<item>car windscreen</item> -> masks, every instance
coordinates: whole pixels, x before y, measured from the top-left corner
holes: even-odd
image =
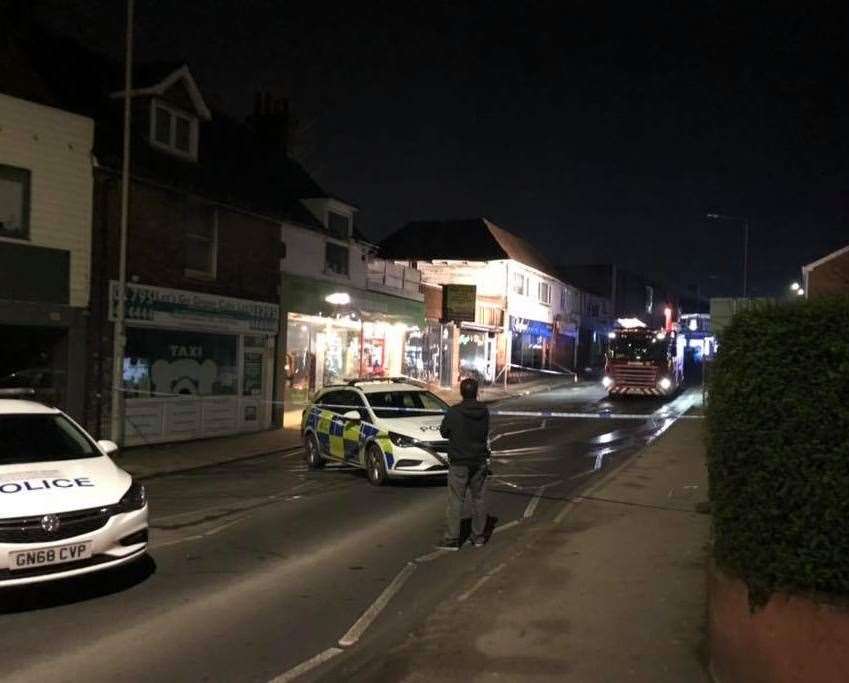
[[[367,393],[367,399],[377,418],[389,419],[396,418],[413,418],[428,415],[440,415],[448,408],[447,404],[437,397],[429,392],[423,391],[389,391],[383,392]]]
[[[653,334],[648,335],[622,335],[611,341],[609,353],[614,360],[630,360],[634,361],[657,360],[663,360],[667,359],[668,342],[665,338],[659,339]]]
[[[95,457],[101,455],[87,437],[64,416],[53,414],[0,414],[0,466],[5,465],[35,463]]]

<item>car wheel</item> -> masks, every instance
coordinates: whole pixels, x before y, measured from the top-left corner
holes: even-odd
[[[305,438],[305,459],[307,466],[311,469],[315,470],[323,468],[326,462],[326,460],[321,455],[316,437],[312,434],[308,434]]]
[[[378,446],[373,444],[367,448],[366,457],[366,466],[368,478],[370,483],[376,486],[381,486],[386,482],[387,476],[383,454]]]

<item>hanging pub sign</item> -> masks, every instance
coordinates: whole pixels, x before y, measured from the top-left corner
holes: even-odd
[[[476,285],[455,285],[442,285],[442,322],[474,322],[476,310]]]

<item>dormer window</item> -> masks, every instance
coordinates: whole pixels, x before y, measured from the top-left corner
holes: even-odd
[[[327,226],[330,233],[335,237],[343,239],[348,239],[350,235],[350,218],[343,214],[332,211],[328,211],[328,222]]]
[[[151,103],[151,142],[155,147],[193,161],[197,160],[198,132],[198,119],[160,100],[153,99]]]

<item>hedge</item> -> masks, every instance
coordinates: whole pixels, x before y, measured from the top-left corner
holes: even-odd
[[[748,585],[752,609],[765,605],[773,592],[849,594],[849,298],[780,304],[737,314],[723,332],[718,353],[711,372],[707,427],[709,484],[714,533],[714,556],[718,565],[742,578]]]

